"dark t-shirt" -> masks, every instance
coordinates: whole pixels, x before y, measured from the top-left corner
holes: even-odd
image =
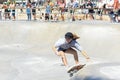
[[[87,4],[87,7],[89,7],[89,13],[94,13],[93,6],[93,4],[91,2]]]

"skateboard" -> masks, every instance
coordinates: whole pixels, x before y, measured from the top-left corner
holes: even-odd
[[[81,69],[87,64],[82,65],[81,64],[73,66],[67,70],[67,74],[68,72],[70,77],[71,77]]]

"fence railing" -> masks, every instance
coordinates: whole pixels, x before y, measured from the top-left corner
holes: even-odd
[[[15,11],[16,20],[27,20],[26,8],[16,8]],[[75,8],[74,12],[75,10],[74,15],[76,19],[82,18],[80,19],[82,19],[85,13],[83,13],[85,9],[81,8]],[[41,16],[42,13],[45,13],[45,8],[43,7],[41,8],[35,8],[36,10],[36,16],[37,20],[39,20]],[[52,12],[50,15],[54,16],[55,12],[60,19],[61,15],[59,8],[54,8],[53,7]],[[6,11],[5,13],[4,9],[1,8],[0,11],[0,20],[6,20],[7,16],[5,19],[5,15]],[[71,15],[69,11],[69,8],[68,11],[64,12],[65,21],[66,20],[72,18],[70,17]],[[99,8],[94,8],[94,13],[93,14],[96,20],[99,16],[98,13]],[[110,18],[107,16],[108,12],[108,11],[112,10],[110,9],[103,9],[103,16],[105,17],[106,15],[106,18]],[[10,12],[6,12],[9,14],[12,19],[12,11]]]

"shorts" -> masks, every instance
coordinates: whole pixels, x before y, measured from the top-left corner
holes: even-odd
[[[88,14],[88,9],[83,9],[82,13],[84,14]]]
[[[120,8],[118,11],[118,15],[120,15]]]
[[[15,10],[12,10],[12,16],[15,16]]]
[[[36,15],[36,10],[34,9],[32,9],[32,15]]]
[[[9,14],[10,12],[10,10],[9,9],[5,9],[4,13],[5,11],[5,14]]]
[[[117,16],[120,16],[120,9],[115,12]]]
[[[70,10],[70,14],[74,13],[74,10]]]
[[[64,52],[68,49],[64,49],[60,47],[59,49],[58,47],[58,51],[63,51]]]
[[[95,13],[93,9],[89,9],[88,11],[90,15],[91,14]]]
[[[98,10],[98,15],[101,16],[102,16],[102,12],[104,12],[102,10]]]
[[[49,20],[49,14],[46,13],[45,16],[45,20]]]

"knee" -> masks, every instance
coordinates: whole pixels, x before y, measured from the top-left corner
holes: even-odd
[[[65,58],[65,53],[62,51],[59,52],[61,57],[64,58]]]
[[[77,51],[75,49],[73,52],[74,57],[75,56],[77,56]]]
[[[62,59],[66,59],[66,56],[64,55],[61,56]]]
[[[77,51],[75,50],[73,50],[73,54],[77,54]]]

